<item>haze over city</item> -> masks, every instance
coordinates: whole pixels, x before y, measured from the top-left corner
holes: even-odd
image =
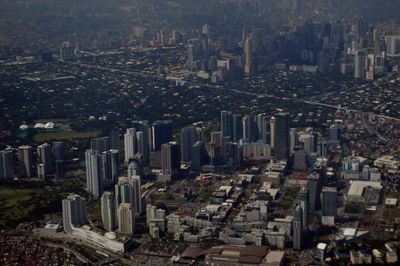
[[[352,0],[89,0],[30,0],[12,1],[0,0],[0,264],[11,265],[308,265],[398,264],[400,245],[400,92],[400,0]]]

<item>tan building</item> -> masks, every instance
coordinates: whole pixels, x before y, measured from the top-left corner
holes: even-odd
[[[133,234],[135,230],[135,221],[134,208],[133,208],[131,203],[121,203],[118,209],[118,229],[121,234]]]

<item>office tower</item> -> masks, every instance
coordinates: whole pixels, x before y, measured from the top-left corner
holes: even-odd
[[[257,133],[257,126],[253,117],[249,115],[245,115],[242,120],[243,132],[243,137],[245,140],[246,138],[248,142],[253,142],[257,141],[258,138]]]
[[[367,57],[366,56],[366,52],[361,50],[355,52],[354,63],[354,78],[366,79],[366,72],[367,68],[366,61]]]
[[[18,149],[18,155],[19,173],[19,177],[26,177],[30,178],[33,177],[33,173],[32,169],[33,161],[32,159],[33,155],[32,147],[28,146],[20,146]]]
[[[135,159],[136,160],[131,160],[129,163],[127,172],[128,178],[135,175],[139,175],[139,176],[143,174],[141,166],[137,160]]]
[[[63,142],[53,142],[53,146],[52,149],[54,157],[54,160],[59,161],[63,161],[65,158],[65,146]]]
[[[194,44],[190,43],[188,44],[187,53],[187,60],[186,64],[189,70],[193,71],[194,69],[195,71],[195,48]]]
[[[140,215],[142,211],[142,206],[141,187],[141,177],[138,175],[131,175],[133,176],[128,176],[128,181],[132,189],[132,206],[133,204],[135,214]]]
[[[133,26],[132,33],[132,35],[133,39],[137,39],[142,40],[144,37],[144,28],[140,26]]]
[[[302,223],[303,217],[302,208],[299,206],[297,206],[294,212],[293,217],[293,249],[297,250],[301,250],[303,246],[303,221]]]
[[[307,154],[305,151],[301,150],[296,150],[292,152],[293,156],[293,162],[292,166],[293,170],[298,171],[303,171],[307,169]]]
[[[67,233],[75,227],[79,227],[88,224],[87,209],[86,202],[85,198],[81,197],[78,195],[70,194],[67,198],[62,200],[62,205],[63,223],[64,231]]]
[[[116,128],[111,129],[110,134],[110,149],[116,150],[119,151],[120,149],[120,129],[118,127],[114,127]]]
[[[290,153],[293,153],[295,149],[296,145],[297,147],[299,142],[299,138],[298,134],[295,129],[291,128],[293,129],[290,129],[289,137],[290,149]]]
[[[321,202],[322,216],[331,216],[335,217],[337,214],[337,188],[335,187],[324,187],[322,188],[321,197]]]
[[[111,179],[112,183],[116,183],[120,174],[120,160],[119,151],[114,149],[110,149],[112,150],[109,150],[111,162]]]
[[[170,143],[165,143],[161,145],[161,158],[162,174],[165,175],[173,175],[177,173],[179,169],[180,164],[179,151],[179,145],[175,142],[168,142]]]
[[[13,154],[12,150],[4,150],[0,152],[0,179],[5,178],[12,178],[14,177],[13,158]]]
[[[251,37],[247,37],[244,46],[244,50],[245,62],[244,71],[245,75],[249,75],[253,74],[255,70],[254,63],[253,47],[252,47],[253,45]]]
[[[91,139],[91,149],[98,152],[99,153],[101,153],[110,149],[110,138],[108,137],[100,137],[102,138],[97,138]]]
[[[108,184],[116,182],[117,179],[119,175],[118,152],[119,151],[114,150],[110,150],[108,151],[104,151],[104,152],[100,154],[101,158],[101,166],[100,164],[101,171],[100,175],[104,183]]]
[[[74,53],[74,49],[70,42],[63,42],[62,46],[60,48],[60,57],[62,60],[66,60],[73,59],[75,57]]]
[[[233,117],[232,112],[225,111],[221,111],[221,132],[222,136],[229,136],[232,141],[234,136],[234,132]]]
[[[307,188],[303,187],[299,193],[298,196],[299,206],[301,207],[302,211],[302,223],[305,231],[308,227],[308,211],[309,207],[308,200],[308,192]]]
[[[266,115],[264,114],[258,114],[256,118],[257,126],[257,133],[258,139],[256,140],[260,139],[264,140],[265,143],[267,143],[267,129],[268,131],[267,124],[268,124]]]
[[[102,220],[104,227],[107,231],[114,231],[116,228],[117,224],[116,217],[116,212],[115,197],[113,193],[111,192],[105,191],[107,192],[104,192],[101,198],[101,210]]]
[[[57,160],[56,162],[55,160],[55,166],[56,178],[59,179],[64,179],[66,176],[65,162],[61,160]]]
[[[38,165],[37,163],[37,178],[42,179],[42,180],[46,179],[46,174],[45,165],[43,163],[39,163]]]
[[[115,186],[115,198],[116,206],[117,210],[119,206],[121,203],[133,203],[132,188],[128,181],[126,177],[125,180],[120,180]]]
[[[204,148],[204,143],[200,141],[197,141],[192,147],[191,166],[191,170],[195,172],[197,172],[201,171],[201,167],[203,163],[204,153],[205,153]]]
[[[95,197],[100,197],[103,192],[103,179],[101,175],[102,170],[101,167],[101,155],[97,152],[93,150],[87,150],[85,153],[86,176],[87,180],[87,188],[88,192],[92,193]]]
[[[238,114],[233,114],[233,136],[232,141],[236,141],[242,138],[243,137],[242,128],[242,116]]]
[[[150,141],[151,129],[149,126],[147,121],[133,121],[132,123],[132,127],[135,128],[136,132],[136,140],[137,146],[136,144],[137,153],[139,153],[143,154],[143,159],[145,164],[149,164],[149,157]]]
[[[312,153],[317,152],[318,136],[318,134],[314,133],[309,133],[311,134],[307,134],[304,138],[304,143],[303,147],[304,151],[308,153],[308,154]]]
[[[324,138],[320,137],[319,136],[317,143],[317,152],[319,156],[321,156],[326,157],[327,155],[327,142]]]
[[[330,139],[331,142],[340,142],[341,134],[340,126],[337,124],[332,124],[329,129]]]
[[[318,210],[320,207],[320,196],[321,186],[320,175],[317,173],[313,173],[308,176],[307,184],[309,196],[309,209],[312,211]]]
[[[210,142],[218,147],[222,146],[221,145],[222,133],[219,131],[213,131],[215,132],[211,132],[211,140]]]
[[[134,210],[131,203],[121,203],[118,208],[118,224],[119,232],[122,234],[133,234],[135,229],[135,221]]]
[[[126,164],[131,160],[135,158],[136,150],[136,132],[134,128],[128,128],[125,134],[124,135],[124,142],[125,158],[125,162]]]
[[[400,53],[400,36],[385,36],[386,52],[388,56],[398,56]]]
[[[52,149],[51,145],[45,143],[43,144],[38,146],[37,149],[38,162],[43,164],[44,166],[45,174],[49,174],[52,172],[53,168],[53,164]]]
[[[270,121],[271,135],[271,146],[274,152],[274,156],[278,159],[287,159],[289,154],[289,115],[286,113],[279,113],[271,117]]]
[[[170,142],[172,139],[172,121],[168,120],[164,120],[166,121],[156,121],[152,126],[152,151],[161,151],[161,146],[162,144]]]
[[[192,153],[192,148],[196,141],[198,140],[196,128],[183,128],[181,131],[181,159],[183,162],[187,162],[191,161]]]

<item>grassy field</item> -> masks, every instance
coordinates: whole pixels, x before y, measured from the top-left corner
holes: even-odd
[[[33,121],[36,123],[45,123],[49,122],[58,123],[64,123],[69,122],[72,120],[65,118],[55,118],[53,119],[38,119]]]
[[[24,218],[29,217],[31,213],[35,208],[35,198],[43,192],[43,189],[15,189],[8,187],[0,187],[0,228],[5,228],[17,221],[23,220]]]
[[[59,140],[76,139],[80,139],[98,137],[101,133],[101,131],[81,132],[70,131],[67,131],[63,132],[57,132],[43,133],[35,134],[33,138],[35,142],[43,142],[53,140]]]

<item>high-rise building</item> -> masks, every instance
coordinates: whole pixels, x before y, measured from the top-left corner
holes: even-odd
[[[132,203],[133,199],[132,194],[132,189],[125,177],[125,180],[120,180],[115,186],[115,198],[116,206],[117,210],[119,206],[121,203]]]
[[[196,141],[198,140],[196,128],[190,127],[186,127],[188,128],[183,128],[181,131],[181,159],[183,162],[187,162],[191,161],[192,153],[192,148]]]
[[[117,210],[116,212],[115,198],[114,194],[111,192],[105,191],[107,192],[104,192],[101,198],[101,210],[102,220],[104,227],[107,231],[113,231],[116,229],[117,223],[116,218]]]
[[[62,60],[66,60],[73,59],[75,56],[74,51],[74,47],[69,43],[71,42],[63,42],[62,46],[60,48],[60,57]]]
[[[147,121],[134,121],[132,122],[132,126],[136,131],[137,153],[139,153],[143,154],[143,160],[145,164],[149,164],[149,158],[150,140],[151,130],[149,126]]]
[[[233,142],[234,134],[235,136],[234,132],[233,117],[232,112],[225,111],[221,111],[221,132],[222,136],[229,136]]]
[[[203,163],[204,153],[205,153],[204,148],[204,143],[200,141],[197,141],[192,147],[191,166],[191,170],[195,172],[197,172],[201,171],[201,167]]]
[[[132,206],[133,204],[135,214],[140,215],[142,211],[142,206],[141,187],[141,177],[138,175],[134,175],[129,177],[128,178],[129,182],[132,189]]]
[[[242,138],[243,137],[242,126],[242,116],[238,114],[233,114],[233,138],[230,140],[235,141],[236,141]]]
[[[32,168],[33,162],[33,158],[32,160],[33,154],[32,147],[30,146],[20,146],[18,149],[18,155],[19,173],[19,177],[26,177],[30,178],[33,177],[33,172]]]
[[[367,60],[367,56],[365,51],[360,50],[355,52],[354,63],[354,78],[364,79],[366,78],[367,64],[366,65]]]
[[[341,134],[340,126],[337,124],[332,124],[329,129],[330,137],[330,141],[333,142],[340,142]]]
[[[52,146],[54,158],[54,160],[59,161],[63,161],[65,158],[65,146],[63,142],[53,142],[53,146]]]
[[[53,163],[52,148],[50,144],[46,143],[43,144],[38,146],[37,149],[38,162],[44,165],[45,174],[49,174],[52,173],[53,169]]]
[[[39,163],[38,165],[37,163],[37,178],[42,179],[42,180],[46,179],[46,175],[45,166],[43,163]]]
[[[101,167],[101,155],[97,152],[93,150],[87,150],[85,153],[86,176],[87,180],[87,188],[88,192],[92,193],[95,197],[100,197],[103,192],[103,179],[101,175],[102,170]]]
[[[299,206],[297,206],[294,212],[293,217],[293,249],[297,250],[301,250],[303,246],[303,224],[302,220],[303,220],[302,208]]]
[[[304,145],[303,146],[304,151],[308,153],[308,154],[317,152],[317,147],[319,135],[315,133],[310,133],[305,136],[303,140]]]
[[[118,180],[118,178],[120,174],[120,170],[119,168],[120,164],[120,160],[119,151],[114,149],[110,149],[112,150],[109,150],[110,156],[110,160],[111,160],[110,164],[111,168],[111,182],[115,184]]]
[[[295,129],[290,129],[289,138],[291,139],[289,140],[290,146],[290,153],[293,153],[294,152],[296,147],[297,147],[299,142],[299,138],[298,134]]]
[[[210,142],[218,147],[222,146],[221,145],[222,134],[221,131],[214,131],[212,132],[211,133],[211,140]]]
[[[257,126],[257,133],[258,139],[260,139],[264,140],[265,143],[267,143],[267,134],[268,128],[267,124],[268,124],[266,115],[264,114],[258,114],[256,118]]]
[[[12,178],[14,177],[13,158],[13,154],[12,150],[2,150],[4,151],[0,151],[0,179],[5,178]]]
[[[134,128],[128,128],[125,134],[124,135],[124,144],[125,156],[125,160],[126,164],[131,160],[135,158],[136,150],[136,132]]]
[[[91,139],[91,149],[95,151],[96,151],[101,154],[101,153],[110,149],[110,138],[108,137],[100,137],[102,138],[97,138]]]
[[[67,234],[72,228],[70,227],[79,227],[88,224],[87,211],[86,200],[78,195],[70,194],[67,198],[62,200],[62,204],[63,224],[64,230]]]
[[[118,208],[118,229],[121,234],[133,234],[135,230],[135,218],[134,211],[133,207],[131,203],[121,203]]]
[[[161,151],[161,145],[170,142],[172,139],[172,121],[168,120],[164,120],[166,121],[156,121],[152,126],[152,151]]]
[[[104,182],[108,184],[114,184],[117,182],[119,175],[119,151],[117,150],[111,150],[101,153],[101,176]]]
[[[135,175],[139,175],[139,176],[143,174],[143,170],[142,167],[138,161],[138,160],[134,159],[136,160],[131,160],[129,163],[127,172],[128,178]]]
[[[58,179],[62,179],[66,177],[66,174],[65,161],[61,160],[56,160],[55,162],[55,166],[56,178]]]
[[[116,128],[111,129],[110,134],[110,147],[111,149],[119,151],[120,149],[120,129],[118,127],[114,127]]]
[[[255,68],[253,50],[253,46],[252,39],[251,37],[247,37],[244,46],[244,52],[245,60],[244,73],[249,76],[250,75],[251,75],[255,72]]]
[[[243,132],[243,137],[245,140],[246,138],[248,142],[253,142],[257,141],[258,138],[257,133],[257,125],[255,122],[254,117],[253,117],[249,115],[245,115],[242,120]]]
[[[278,113],[272,117],[270,122],[271,134],[271,146],[274,152],[274,156],[278,159],[287,159],[289,154],[289,148],[290,150],[289,143],[289,115],[286,113]]]
[[[388,56],[396,56],[400,55],[400,36],[385,36],[386,52]]]
[[[303,187],[299,193],[298,196],[299,206],[301,207],[302,211],[302,223],[305,231],[308,227],[308,211],[309,207],[308,200],[309,202],[308,196],[308,192],[307,188]]]
[[[168,142],[170,143],[165,143],[161,145],[161,158],[162,174],[165,175],[170,175],[170,176],[174,175],[178,172],[180,164],[179,151],[179,145],[175,142]]]
[[[321,202],[322,216],[331,216],[335,217],[337,214],[337,188],[335,187],[324,187],[322,188],[321,197]]]
[[[319,210],[320,206],[320,197],[321,185],[320,176],[319,174],[314,172],[308,176],[307,182],[309,197],[309,209],[312,211]]]

